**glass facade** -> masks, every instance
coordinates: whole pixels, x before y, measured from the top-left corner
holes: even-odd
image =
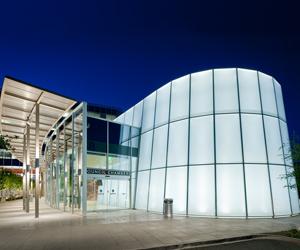
[[[292,184],[295,180],[285,178],[287,172],[292,170],[293,164],[287,156],[289,152],[289,139],[283,101],[280,84],[271,76],[252,70],[232,68],[209,70],[188,75],[168,83],[147,97],[115,120],[121,121],[130,112],[133,117],[132,121],[123,121],[128,125],[141,125],[141,136],[139,160],[136,177],[137,181],[135,208],[162,213],[163,198],[174,198],[174,213],[189,215],[217,217],[267,217],[286,216],[299,213],[299,204],[297,190],[286,187],[288,182]]]
[[[86,103],[81,103],[73,112],[54,128],[46,143],[45,158],[47,167],[46,178],[46,200],[53,207],[66,211],[79,212],[85,214],[90,211],[94,211],[102,209],[116,209],[131,208],[133,204],[133,200],[135,196],[135,174],[138,157],[140,129],[138,128],[95,117],[95,115],[88,116]]]
[[[174,198],[174,214],[213,217],[266,217],[287,216],[299,213],[299,203],[297,190],[288,188],[288,183],[295,183],[293,178],[285,178],[286,174],[293,170],[293,163],[289,157],[289,138],[280,84],[270,76],[253,70],[231,68],[210,70],[187,75],[166,84],[112,121],[89,115],[86,102],[81,104],[67,117],[54,128],[46,143],[45,158],[47,166],[46,193],[47,200],[51,206],[70,211],[79,211],[83,213],[105,209],[116,209],[133,208],[162,213],[164,198]]]

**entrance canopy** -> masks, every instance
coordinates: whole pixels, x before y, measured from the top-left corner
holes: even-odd
[[[0,102],[0,120],[1,118],[0,128],[2,135],[9,137],[11,139],[11,143],[13,150],[12,154],[22,162],[24,158],[23,143],[24,136],[26,133],[26,125],[30,125],[30,159],[35,160],[35,150],[36,142],[35,137],[36,117],[35,119],[37,103],[39,106],[39,148],[40,150],[45,137],[54,124],[63,116],[68,114],[68,112],[76,102],[75,100],[57,94],[44,89],[39,88],[19,80],[6,76],[3,83]]]

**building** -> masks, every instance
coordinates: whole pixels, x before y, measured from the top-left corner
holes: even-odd
[[[299,200],[297,190],[289,188],[294,179],[286,179],[286,174],[293,170],[293,163],[290,157],[288,132],[280,84],[272,77],[260,72],[244,69],[230,68],[203,71],[187,75],[166,84],[113,120],[102,116],[97,117],[89,104],[74,102],[66,108],[48,130],[39,145],[43,156],[43,179],[46,200],[51,206],[68,211],[86,213],[103,209],[118,209],[133,208],[162,213],[164,198],[174,198],[174,214],[213,217],[275,217],[299,214]]]

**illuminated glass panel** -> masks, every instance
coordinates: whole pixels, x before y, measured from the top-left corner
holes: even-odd
[[[168,156],[168,166],[186,165],[187,164],[188,144],[188,119],[180,121],[171,123],[170,122],[169,133],[169,137]]]
[[[213,93],[212,74],[212,70],[207,70],[209,71],[206,71],[195,73],[191,75],[191,116],[204,115],[213,113]]]
[[[244,190],[243,173],[243,169],[241,164],[237,164],[231,165],[223,164],[225,165],[217,165],[217,202],[218,216],[245,216],[245,203]]]
[[[205,116],[203,117],[192,118],[190,121],[190,164],[205,164],[214,162],[214,137],[213,120],[213,116]]]
[[[272,77],[269,76],[263,73],[259,72],[259,78],[261,93],[262,103],[263,109],[263,113],[272,115],[277,116],[276,104],[275,97],[274,89],[273,84]]]
[[[153,154],[152,159],[152,168],[154,168],[165,167],[166,163],[167,140],[168,129],[168,125],[164,125],[164,126],[158,128],[154,130]]]
[[[237,84],[236,69],[218,69],[214,70],[214,75],[215,97],[215,113],[219,113],[238,112],[238,99]]]
[[[215,213],[215,190],[214,169],[214,165],[202,165],[198,166],[190,166],[189,171],[189,214],[200,215],[209,216],[207,215],[213,216]]]
[[[165,176],[165,168],[161,169],[151,170],[150,190],[149,197],[149,204],[148,208],[150,211],[163,212],[164,189]]]
[[[262,165],[248,164],[250,165],[245,165],[246,183],[247,196],[248,216],[272,216],[272,208],[269,183],[268,170],[267,165]]]
[[[266,155],[264,135],[262,119],[261,115],[242,114],[242,129],[243,135],[244,157],[244,161],[248,163],[266,163],[267,159],[266,160]]]
[[[272,186],[272,190],[275,215],[279,216],[280,215],[288,215],[291,213],[290,206],[288,190],[287,186],[287,182],[285,178],[285,167],[283,166],[274,165],[270,165],[270,173]]]
[[[166,124],[168,121],[169,115],[169,111],[170,91],[170,82],[159,89],[157,91],[157,102],[156,107],[155,122],[155,126],[160,126],[158,125]]]
[[[228,115],[216,115],[216,154],[218,163],[238,163],[242,162],[241,145],[241,139],[239,119],[239,115],[235,114],[230,114]]]
[[[155,106],[156,92],[154,92],[144,99],[143,116],[142,128],[142,132],[146,131],[153,128],[154,122],[154,114]]]
[[[252,70],[240,69],[238,69],[238,79],[239,85],[240,99],[240,103],[241,111],[244,112],[250,112],[261,113],[261,108],[259,92],[258,79],[257,72]]]
[[[271,163],[280,164],[284,164],[284,157],[283,157],[281,141],[280,132],[277,118],[270,117],[268,116],[264,116],[265,128],[266,137],[268,154],[270,164]]]
[[[279,116],[281,119],[286,120],[284,105],[282,91],[282,89],[279,83],[275,80],[274,79],[274,84],[276,97],[278,110]]]
[[[176,214],[184,214],[186,210],[186,205],[187,183],[187,167],[175,167],[171,168],[168,168],[167,171],[166,193],[166,198],[172,198],[173,200],[173,212]]]
[[[152,130],[148,132],[141,135],[140,149],[139,162],[139,170],[149,169],[150,167],[151,154],[152,144],[152,136],[153,132]]]
[[[147,205],[148,195],[147,197],[149,182],[149,172],[151,171],[141,171],[143,172],[138,172],[137,186],[136,195],[136,208],[139,209],[147,209]]]
[[[188,117],[189,107],[189,75],[182,77],[173,81],[172,83],[171,106],[170,120],[172,121],[180,119],[187,118]]]

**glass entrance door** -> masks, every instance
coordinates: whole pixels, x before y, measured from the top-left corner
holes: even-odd
[[[129,199],[130,195],[129,190],[129,179],[97,179],[99,180],[93,179],[88,179],[88,210],[91,211],[113,209],[125,209],[129,208]]]

